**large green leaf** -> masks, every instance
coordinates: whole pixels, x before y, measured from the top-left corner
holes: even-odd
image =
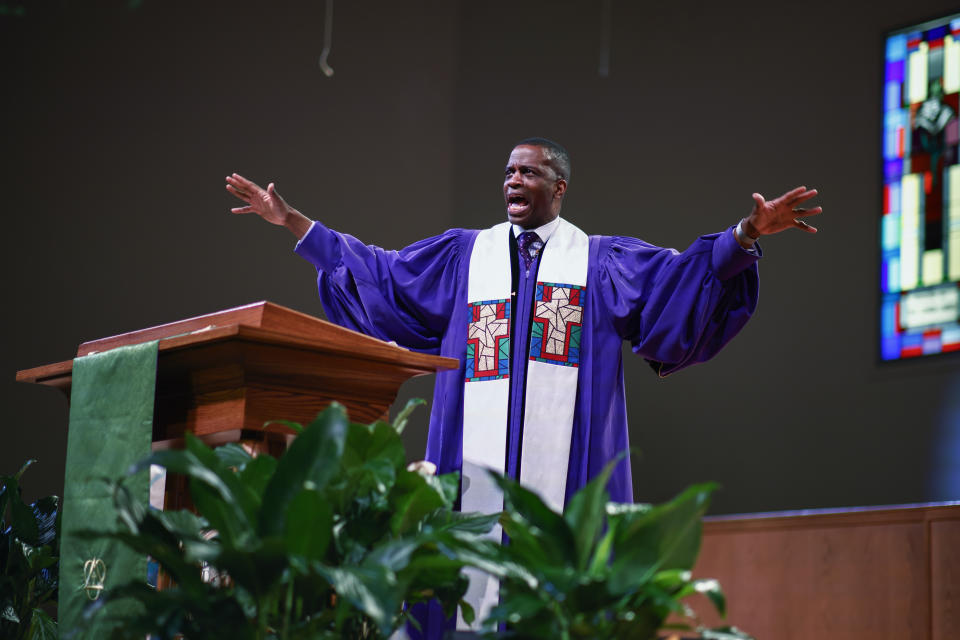
[[[343,452],[348,424],[344,408],[336,402],[324,411],[301,433],[294,440],[280,461],[264,492],[259,524],[262,534],[280,535],[285,522],[284,516],[290,503],[301,490],[306,487],[321,491],[337,472]]]
[[[423,521],[423,529],[440,532],[448,531],[452,533],[466,535],[473,537],[485,535],[491,531],[500,518],[500,513],[486,514],[475,512],[461,512],[441,510],[427,516]]]
[[[35,547],[21,541],[21,548],[23,555],[27,558],[28,566],[31,572],[38,573],[42,570],[57,564],[58,559],[52,552],[50,546],[46,545]]]
[[[605,507],[609,497],[606,487],[613,469],[620,462],[622,455],[607,464],[600,474],[573,495],[564,512],[564,518],[572,531],[574,536],[577,552],[577,566],[580,571],[585,571],[592,557],[596,540],[602,530],[606,516]]]
[[[262,598],[273,590],[289,565],[290,556],[288,555],[285,542],[281,538],[271,537],[261,540],[257,548],[244,550],[222,548],[210,562],[214,568],[229,575],[235,584],[249,590],[256,598]]]
[[[268,484],[276,470],[278,463],[277,459],[267,455],[260,455],[248,462],[238,474],[242,484],[250,489],[257,498],[258,504],[262,504],[262,498]]]
[[[350,424],[342,460],[347,485],[338,498],[345,509],[348,503],[359,501],[366,503],[372,503],[384,499],[395,483],[397,472],[405,467],[405,454],[400,436],[388,423],[376,422],[370,425]]]
[[[23,502],[20,493],[19,483],[17,479],[17,477],[7,479],[7,496],[10,515],[10,524],[14,536],[31,544],[38,544],[40,535],[39,527],[32,507]],[[22,468],[20,474],[29,466],[29,462]]]
[[[46,613],[40,609],[33,609],[29,630],[26,636],[28,640],[57,640],[58,634],[57,623]]]
[[[460,488],[460,474],[456,472],[453,472],[435,476],[436,481],[442,486],[446,504],[452,508],[459,494]],[[448,511],[451,513],[457,513],[459,512]]]
[[[380,567],[395,573],[404,570],[408,565],[412,555],[417,549],[420,543],[416,538],[408,538],[404,539],[391,539],[373,548],[363,561],[362,566],[369,567]]]
[[[233,490],[240,484],[230,471],[229,480],[207,466],[191,451],[164,450],[155,452],[132,467],[128,473],[133,474],[154,464],[165,467],[168,471],[189,476],[191,484],[191,495],[198,510],[223,537],[235,545],[241,538],[249,539],[254,530],[238,498],[239,491]],[[187,433],[188,442],[193,438]]]
[[[236,501],[246,516],[244,524],[256,522],[260,503],[259,497],[252,488],[241,482],[239,475],[227,466],[217,455],[214,450],[205,445],[199,438],[187,433],[185,439],[186,450],[193,454],[208,469],[214,472],[230,490]],[[195,502],[198,510],[203,513],[201,506]],[[193,489],[191,485],[191,497],[194,498]]]
[[[480,539],[471,541],[469,545],[464,545],[461,539],[448,533],[436,534],[438,550],[448,557],[481,570],[497,578],[515,580],[530,589],[535,589],[541,584],[536,574],[538,567],[534,567],[527,563],[515,559],[516,554],[509,549],[489,540]]]
[[[691,569],[699,552],[702,517],[708,507],[710,495],[717,488],[713,483],[691,486],[669,502],[644,511],[624,511],[610,517],[616,521],[617,532],[614,547],[615,559],[611,568],[609,587],[612,593],[625,593],[648,581],[658,571],[668,569]]]
[[[228,443],[218,447],[213,451],[217,457],[225,466],[234,468],[238,471],[242,471],[249,462],[254,459],[252,455],[245,450],[239,443]]]
[[[343,466],[348,469],[353,467],[360,466],[373,459],[381,459],[388,460],[395,467],[405,467],[405,454],[400,436],[390,424],[380,421],[367,425],[352,423],[348,432],[343,458]]]
[[[550,601],[530,592],[511,592],[501,599],[500,604],[492,609],[486,622],[516,623],[522,620],[532,618],[540,614]]]
[[[399,612],[402,599],[402,595],[390,573],[383,568],[369,567],[331,567],[315,563],[313,568],[326,579],[334,589],[339,597],[345,599],[372,619],[382,634],[387,635],[392,629],[394,617]]]
[[[263,428],[268,431],[280,431],[276,429],[270,429],[274,425],[281,425],[288,428],[296,434],[302,433],[304,429],[301,423],[285,420],[272,420],[264,423]]]
[[[151,511],[151,516],[160,521],[166,529],[181,539],[196,540],[203,539],[203,534],[210,529],[210,524],[202,517],[185,509],[174,511]]]
[[[146,508],[125,486],[117,484],[114,491],[114,501],[120,520],[125,523],[127,530],[108,535],[98,531],[82,531],[77,534],[84,538],[111,537],[144,554],[152,556],[183,589],[195,597],[204,591],[199,570],[185,558],[181,545],[185,542],[201,539],[205,521],[188,512],[165,512]]]
[[[56,537],[57,529],[57,522],[59,510],[59,498],[56,496],[47,496],[36,501],[30,505],[37,525],[37,540],[28,542],[35,545],[47,545],[53,543]]]
[[[20,479],[27,469],[38,461],[35,459],[27,459],[15,475],[13,478],[19,482]]]
[[[405,406],[397,415],[393,422],[393,427],[398,434],[402,434],[409,420],[409,417],[416,408],[426,404],[425,400],[418,398],[409,399]]]
[[[505,505],[513,517],[503,520],[505,531],[511,526],[519,532],[521,522],[526,522],[532,538],[537,540],[546,555],[556,562],[566,562],[577,557],[576,542],[572,531],[562,516],[550,509],[537,494],[523,487],[518,482],[490,471],[491,475],[504,491]],[[514,534],[507,530],[512,539]]]
[[[721,617],[726,617],[726,597],[719,582],[714,579],[701,579],[693,581],[692,586],[695,591],[704,595],[710,600]]]
[[[289,552],[303,556],[311,560],[322,560],[330,543],[333,515],[330,505],[318,491],[311,489],[303,489],[290,501],[286,516],[285,538]]]
[[[444,506],[446,502],[443,485],[434,476],[426,477],[418,473],[408,471],[401,469],[398,473],[396,482],[390,495],[390,502],[394,511],[390,522],[391,530],[394,535],[402,535],[414,528],[430,513]]]

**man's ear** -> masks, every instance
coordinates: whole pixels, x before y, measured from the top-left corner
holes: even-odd
[[[564,178],[559,178],[555,184],[555,197],[560,198],[564,196],[567,186],[567,182]]]

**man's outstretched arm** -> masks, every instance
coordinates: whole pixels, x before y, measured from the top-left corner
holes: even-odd
[[[237,214],[255,213],[265,220],[273,224],[285,227],[293,233],[298,239],[302,239],[310,228],[313,222],[297,210],[289,206],[277,192],[272,181],[265,190],[255,183],[248,180],[238,174],[234,173],[226,178],[226,190],[247,204],[246,206],[231,208],[232,213]]]

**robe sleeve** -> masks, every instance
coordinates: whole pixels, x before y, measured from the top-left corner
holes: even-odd
[[[388,251],[375,246],[364,244],[352,236],[335,232],[316,221],[310,230],[297,245],[296,252],[317,267],[319,295],[326,314],[332,322],[383,340],[392,341],[406,348],[433,354],[439,353],[442,337],[454,308],[457,279],[467,234],[462,230],[451,230],[442,235],[420,241],[399,251]]]
[[[755,251],[745,251],[736,241],[731,228],[721,233],[702,236],[683,252],[657,247],[636,239],[612,237],[607,248],[600,255],[599,288],[613,327],[621,338],[630,341],[634,352],[648,360],[659,375],[664,376],[692,364],[708,360],[739,332],[756,308],[759,282],[756,263],[760,256],[759,245],[755,245]]]

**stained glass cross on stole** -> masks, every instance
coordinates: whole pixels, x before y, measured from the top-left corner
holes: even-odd
[[[468,330],[465,378],[467,382],[503,379],[509,377],[510,345],[510,301],[505,299],[483,301],[469,304],[471,321]]]

